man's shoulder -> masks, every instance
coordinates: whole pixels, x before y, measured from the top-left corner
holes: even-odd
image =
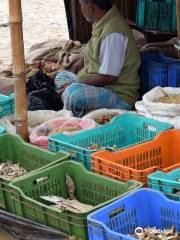
[[[105,35],[106,36],[111,33],[119,33],[125,36],[129,36],[131,33],[130,27],[129,26],[125,19],[119,15],[120,16],[116,16],[108,21],[104,26],[102,31],[102,35]]]

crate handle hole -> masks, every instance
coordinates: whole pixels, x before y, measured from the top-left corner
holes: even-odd
[[[144,128],[151,131],[156,132],[157,130],[155,126],[145,123],[144,124]]]
[[[123,206],[120,207],[114,210],[110,213],[109,214],[109,218],[112,218],[120,214],[121,212],[122,214],[125,210],[125,207]]]
[[[33,185],[37,185],[48,181],[49,177],[47,176],[43,177],[37,179],[33,181]]]

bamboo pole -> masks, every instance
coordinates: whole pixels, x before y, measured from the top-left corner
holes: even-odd
[[[177,26],[178,38],[180,41],[180,0],[176,0],[176,7],[177,11],[176,9],[177,13]]]
[[[15,103],[15,118],[16,132],[20,135],[21,135],[24,140],[28,140],[28,135],[27,114],[27,105],[26,86],[25,69],[24,48],[23,36],[22,21],[22,17],[21,0],[9,0],[9,18],[10,22],[11,40],[12,53],[13,73],[14,81]]]

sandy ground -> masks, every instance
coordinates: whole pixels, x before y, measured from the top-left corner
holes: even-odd
[[[69,39],[68,33],[66,17],[64,6],[64,1],[62,0],[22,0],[23,20],[24,40],[25,54],[29,48],[29,47],[36,43],[48,40],[54,38],[62,38]],[[0,71],[7,65],[11,63],[11,49],[10,30],[9,26],[5,27],[1,27],[2,24],[7,24],[9,20],[8,17],[8,0],[0,0]]]

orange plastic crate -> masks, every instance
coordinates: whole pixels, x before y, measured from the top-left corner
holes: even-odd
[[[131,179],[143,182],[147,187],[147,176],[157,170],[160,170],[164,172],[168,172],[172,170],[180,167],[180,130],[173,129],[161,133],[156,136],[153,140],[124,149],[120,150],[116,152],[110,152],[106,150],[100,151],[92,154],[92,168],[93,172],[119,180],[127,181]]]

